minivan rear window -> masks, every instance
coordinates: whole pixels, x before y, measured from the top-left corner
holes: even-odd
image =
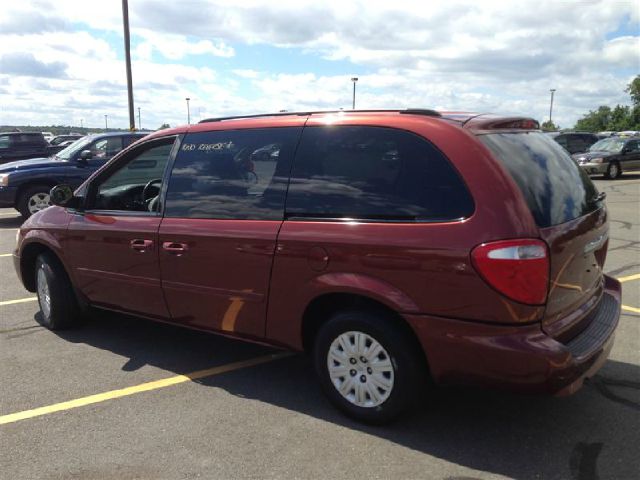
[[[538,226],[543,228],[567,222],[582,216],[600,208],[601,202],[595,200],[598,195],[598,191],[588,176],[571,158],[568,153],[553,140],[540,132],[525,132],[521,133],[499,133],[479,135],[480,139],[508,171],[522,192]]]

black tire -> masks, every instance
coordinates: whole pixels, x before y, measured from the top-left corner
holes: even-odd
[[[70,281],[63,267],[55,256],[49,253],[42,253],[36,258],[35,277],[36,290],[40,307],[41,321],[44,326],[52,330],[60,330],[70,328],[77,325],[80,320],[80,310]],[[49,297],[49,308],[45,307],[46,294],[39,282],[45,281]]]
[[[29,208],[29,200],[36,195],[40,194],[44,194],[48,195],[52,187],[45,185],[34,185],[27,188],[21,192],[17,202],[16,208],[22,215],[25,219],[29,218],[32,214]]]
[[[321,328],[315,340],[314,353],[314,364],[323,390],[333,404],[348,416],[365,423],[380,424],[390,422],[407,411],[423,399],[428,377],[428,373],[424,359],[414,338],[399,324],[385,315],[377,312],[359,310],[340,312],[333,315]],[[393,385],[386,394],[382,389],[376,391],[382,396],[388,395],[382,403],[370,406],[361,406],[356,404],[357,398],[350,400],[338,391],[331,378],[328,365],[329,351],[334,341],[347,332],[356,332],[363,333],[379,343],[387,354],[393,368]],[[359,381],[365,386],[371,379],[365,370],[354,374],[354,367],[348,375],[353,377],[350,381],[355,385]],[[366,363],[353,365],[355,368],[366,367]],[[374,400],[366,393],[365,401]],[[347,385],[348,378],[346,373],[343,385]],[[351,390],[349,394],[355,396],[355,390]],[[372,383],[368,388],[375,388]]]
[[[615,179],[619,178],[622,174],[622,170],[619,163],[614,161],[609,163],[605,177],[609,179]]]

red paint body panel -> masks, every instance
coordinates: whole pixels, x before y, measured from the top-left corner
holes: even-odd
[[[77,288],[95,305],[136,313],[140,313],[153,317],[167,318],[169,314],[165,303],[160,281],[160,273],[158,263],[158,228],[162,217],[154,216],[131,216],[97,215],[87,213],[73,215],[68,227],[65,249]],[[130,248],[133,240],[149,240],[153,243],[150,248],[140,251]]]
[[[480,278],[471,265],[469,254],[469,240],[480,243],[493,239],[493,232],[485,227],[478,214],[466,221],[443,224],[400,224],[285,221],[280,232],[272,279],[272,288],[267,325],[267,337],[295,348],[301,348],[301,325],[299,320],[310,301],[325,293],[354,293],[380,301],[396,311],[404,313],[419,313],[498,323],[528,323],[541,319],[544,308],[524,305],[509,300],[496,293]],[[328,264],[324,272],[316,272],[309,264],[309,255],[315,247],[322,247],[328,253]]]
[[[164,291],[172,318],[175,322],[197,327],[263,337],[270,276],[277,235],[282,221],[244,221],[201,219],[184,219],[164,218],[159,232],[160,244],[167,242],[180,242],[188,245],[188,250],[180,256],[161,250],[160,259]]]

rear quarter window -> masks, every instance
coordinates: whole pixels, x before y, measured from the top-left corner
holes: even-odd
[[[479,139],[486,145],[496,158],[507,170],[521,191],[538,226],[543,228],[567,222],[589,213],[600,207],[602,203],[592,201],[599,193],[588,176],[556,142],[539,132],[524,132],[522,133],[499,133],[479,135]]]
[[[376,221],[427,221],[432,222],[458,220],[470,216],[474,210],[474,203],[462,179],[444,155],[424,138],[406,131],[382,127],[357,126],[305,127],[293,166],[287,198],[286,211],[288,217],[343,218]]]

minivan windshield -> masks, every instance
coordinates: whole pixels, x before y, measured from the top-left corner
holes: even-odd
[[[621,152],[625,142],[625,140],[621,138],[606,138],[601,140],[600,140],[589,147],[589,151],[593,152],[598,151],[604,151],[614,153],[619,153]]]
[[[507,133],[485,134],[478,137],[506,169],[520,189],[538,226],[544,228],[567,222],[587,214],[600,208],[602,203],[597,190],[587,174],[576,164],[565,150],[549,137],[539,132],[525,132],[521,133]]]
[[[94,138],[90,136],[88,136],[80,139],[54,155],[56,158],[63,161],[68,161],[78,152],[84,150],[92,142]]]

